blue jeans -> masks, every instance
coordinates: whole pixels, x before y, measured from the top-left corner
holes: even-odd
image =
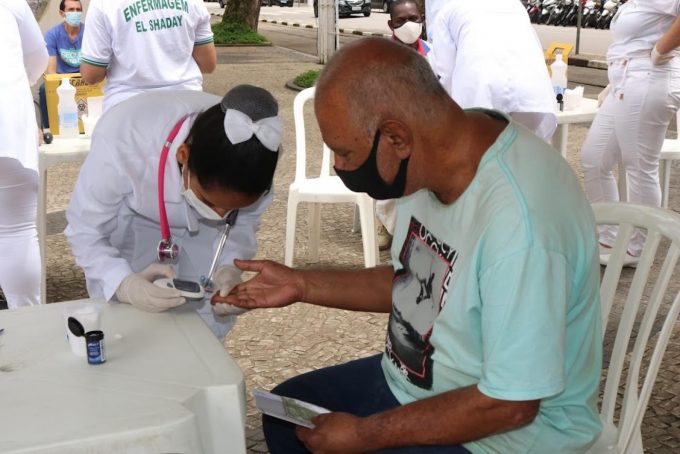
[[[49,127],[49,122],[47,106],[45,86],[44,81],[39,88],[39,103],[41,115],[41,123],[40,127],[45,129]]]
[[[345,412],[363,417],[399,406],[400,404],[391,392],[385,379],[380,363],[382,356],[381,354],[307,373],[288,380],[276,387],[272,392],[284,396],[296,398],[335,411]],[[271,454],[292,454],[309,452],[297,438],[294,431],[295,425],[276,418],[264,415],[263,420],[264,435]],[[388,454],[466,454],[470,451],[459,445],[453,446],[426,446],[386,449],[378,452]]]

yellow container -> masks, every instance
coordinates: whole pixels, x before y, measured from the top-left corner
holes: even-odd
[[[89,85],[84,82],[80,73],[73,73],[71,74],[45,74],[45,88],[50,131],[55,135],[59,134],[59,123],[57,107],[58,103],[57,88],[63,78],[70,78],[70,82],[76,89],[75,97],[78,108],[80,133],[84,133],[84,126],[82,122],[82,115],[87,113],[87,98],[91,96],[103,96],[103,88],[105,80],[95,85]]]

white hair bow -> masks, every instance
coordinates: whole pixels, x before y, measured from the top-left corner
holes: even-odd
[[[283,130],[281,119],[277,116],[264,118],[254,122],[249,116],[242,112],[234,109],[227,109],[225,113],[224,126],[226,134],[232,144],[237,144],[249,140],[254,134],[262,144],[268,149],[275,152],[279,149],[281,143]]]

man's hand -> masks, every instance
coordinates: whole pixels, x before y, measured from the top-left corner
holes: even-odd
[[[234,287],[226,297],[218,296],[213,297],[213,303],[225,303],[247,309],[262,308],[283,307],[302,300],[304,293],[304,282],[297,271],[272,261],[263,261],[257,260],[253,261],[235,260],[234,264],[242,271],[249,271],[258,273],[255,277]]]
[[[362,418],[346,413],[337,412],[323,414],[316,417],[311,421],[317,426],[313,429],[298,426],[296,429],[296,434],[309,451],[315,454],[346,454],[363,453],[370,449],[361,438],[360,426],[362,422]]]

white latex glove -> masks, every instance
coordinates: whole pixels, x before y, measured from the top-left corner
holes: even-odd
[[[128,303],[148,312],[160,312],[180,305],[186,302],[185,298],[180,296],[180,291],[175,289],[160,287],[153,284],[153,281],[159,278],[164,277],[171,279],[177,277],[171,265],[164,265],[155,263],[150,265],[145,269],[138,273],[134,273],[126,277],[119,286],[116,292],[117,299],[121,302]]]
[[[667,63],[674,58],[674,53],[670,52],[663,54],[659,53],[657,49],[656,44],[651,53],[651,60],[654,65],[661,65]]]
[[[610,86],[609,84],[598,94],[597,99],[597,104],[599,108],[609,94],[610,90]]]
[[[216,270],[213,280],[214,293],[222,297],[226,297],[234,287],[241,282],[241,277],[242,271],[232,266],[222,266]],[[248,311],[248,309],[241,308],[225,303],[216,303],[212,305],[213,311],[216,315],[224,316],[233,315],[239,315]]]

